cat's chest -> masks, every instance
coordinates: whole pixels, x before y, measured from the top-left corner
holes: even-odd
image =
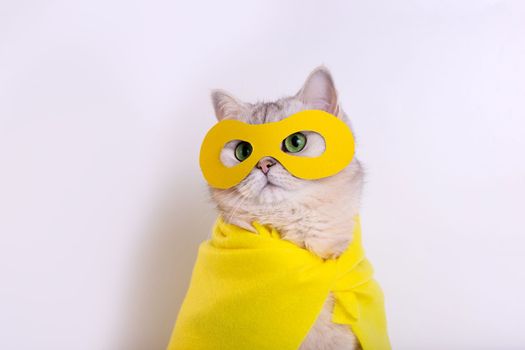
[[[307,249],[324,258],[331,258],[340,255],[347,247],[351,240],[351,233],[353,229],[353,225],[352,220],[342,220],[315,212],[316,211],[305,213],[298,210],[293,211],[291,210],[281,215],[264,217],[258,219],[263,223],[268,224],[276,228],[281,234],[282,238],[287,240],[303,248]]]

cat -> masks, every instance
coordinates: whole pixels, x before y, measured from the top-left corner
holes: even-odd
[[[336,258],[345,251],[352,239],[354,218],[358,213],[363,184],[364,173],[362,165],[355,157],[345,169],[333,176],[316,180],[305,180],[292,176],[275,158],[265,157],[259,161],[244,180],[234,187],[224,190],[210,187],[211,198],[223,219],[227,222],[254,232],[251,222],[255,221],[272,226],[278,230],[283,238],[326,259]],[[332,76],[328,69],[322,66],[312,71],[297,94],[271,102],[245,103],[223,90],[214,90],[211,95],[214,109],[218,120],[233,119],[252,124],[258,124],[279,121],[299,111],[313,109],[323,110],[336,116],[352,127],[340,104]],[[301,345],[300,350],[351,350],[360,348],[358,341],[348,326],[331,323],[331,314],[334,298],[330,295],[315,323]],[[306,144],[298,155],[307,156],[315,156],[323,153],[325,146],[323,138],[319,134],[305,132]],[[239,162],[235,155],[235,149],[239,141],[233,141],[226,144],[220,153],[221,161],[227,166],[233,166]]]

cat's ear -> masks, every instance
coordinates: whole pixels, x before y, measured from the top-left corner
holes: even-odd
[[[242,115],[246,113],[249,105],[239,100],[227,92],[223,90],[213,90],[211,94],[212,103],[215,111],[216,118],[220,121],[224,119],[239,119]]]
[[[320,66],[313,70],[308,77],[300,91],[295,96],[307,105],[311,106],[316,109],[323,110],[334,115],[338,116],[340,111],[339,108],[337,92],[331,75],[328,69],[324,66]]]

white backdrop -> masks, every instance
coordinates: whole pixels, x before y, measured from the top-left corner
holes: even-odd
[[[207,236],[215,215],[196,161],[200,140],[214,121],[208,90],[225,87],[244,100],[269,99],[296,92],[312,68],[323,63],[332,70],[345,109],[351,117],[359,140],[357,152],[369,171],[362,211],[365,245],[385,292],[392,341],[395,349],[525,349],[525,230],[523,225],[525,189],[525,2],[494,0],[370,1],[219,1],[215,2],[149,1],[4,1],[0,2],[0,349],[150,350],[164,349],[188,282],[198,243]]]

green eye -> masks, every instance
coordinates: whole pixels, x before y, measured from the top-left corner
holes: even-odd
[[[297,132],[287,137],[283,142],[283,150],[291,153],[295,153],[299,152],[304,149],[305,145],[306,145],[307,139],[305,135],[303,133]]]
[[[240,141],[237,145],[235,149],[235,157],[241,162],[248,158],[251,154],[253,150],[251,144],[245,141]]]

